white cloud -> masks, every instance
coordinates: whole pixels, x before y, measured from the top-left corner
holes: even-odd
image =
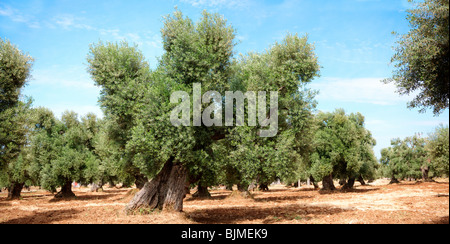
[[[23,23],[27,25],[28,27],[33,28],[40,28],[40,23],[37,21],[31,16],[22,14],[19,11],[8,6],[5,6],[1,7],[0,5],[0,16],[8,17],[11,21],[19,23]]]
[[[155,48],[160,49],[162,48],[162,44],[160,35],[153,33],[149,31],[138,33],[123,33],[118,29],[100,29],[99,32],[101,35],[114,40],[116,41],[120,41],[124,40],[129,42],[131,44],[136,44],[141,48],[147,46],[151,48]]]
[[[382,82],[383,78],[361,78],[347,79],[324,77],[310,85],[311,89],[319,90],[320,92],[317,98],[320,99],[331,100],[339,102],[343,102],[366,103],[380,105],[392,105],[406,102],[412,100],[413,96],[401,96],[397,93],[395,85],[391,83],[385,84]]]
[[[53,17],[53,22],[55,25],[67,30],[75,29],[90,30],[95,30],[97,29],[87,24],[83,24],[83,19],[77,17],[73,15],[67,14],[62,14],[64,15],[59,15],[54,18]]]
[[[34,70],[32,79],[30,83],[42,85],[55,86],[62,86],[70,88],[96,91],[99,91],[99,88],[95,86],[94,82],[90,78],[83,66],[78,66],[62,67],[58,65],[54,65],[50,67],[45,69],[38,69]]]

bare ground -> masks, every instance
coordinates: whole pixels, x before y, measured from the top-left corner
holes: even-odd
[[[356,185],[354,190],[347,192],[333,192],[323,193],[306,186],[299,188],[287,188],[281,185],[271,186],[269,192],[253,192],[253,198],[247,199],[229,197],[231,192],[226,190],[211,190],[212,197],[208,199],[195,199],[189,194],[184,201],[184,211],[180,213],[161,212],[155,211],[151,213],[128,216],[123,211],[124,207],[132,198],[133,189],[127,188],[123,189],[107,188],[103,192],[95,193],[88,192],[88,188],[77,188],[73,190],[77,197],[69,200],[55,200],[53,195],[45,191],[32,188],[31,191],[24,190],[21,200],[7,201],[5,192],[0,192],[0,224],[83,224],[87,223],[92,224],[196,224],[313,224],[449,224],[449,183],[446,179],[431,183],[402,182],[401,184],[389,185],[387,180],[379,180],[365,186]]]

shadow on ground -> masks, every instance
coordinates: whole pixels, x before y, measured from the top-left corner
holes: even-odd
[[[77,214],[79,213],[79,211],[71,209],[69,210],[53,210],[42,212],[33,213],[33,214],[26,216],[9,220],[5,222],[1,222],[0,224],[49,224],[62,221],[64,220],[71,219]]]
[[[255,221],[255,220],[264,224],[269,224],[285,220],[291,220],[295,219],[300,220],[311,220],[314,216],[323,215],[332,215],[341,213],[347,211],[352,211],[354,210],[320,206],[309,206],[294,204],[277,207],[263,207],[265,208],[255,207],[229,208],[218,208],[195,210],[186,214],[187,217],[196,222],[202,224],[233,224],[245,221]]]

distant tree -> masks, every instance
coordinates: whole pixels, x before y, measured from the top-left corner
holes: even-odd
[[[83,123],[80,122],[76,113],[66,111],[62,116],[61,121],[54,119],[52,113],[42,110],[41,118],[47,123],[42,126],[40,131],[34,136],[32,144],[32,155],[34,163],[33,167],[38,175],[40,185],[45,189],[55,192],[58,187],[62,189],[54,196],[63,198],[75,196],[72,190],[72,183],[75,181],[81,183],[91,183],[93,176],[87,173],[86,170],[98,165],[98,158],[95,154],[92,142],[93,136],[91,133],[96,130],[95,125],[94,118],[91,114],[83,120]],[[92,177],[87,179],[86,175]]]
[[[423,112],[428,108],[432,108],[435,115],[440,113],[449,107],[449,0],[425,0],[417,3],[412,0],[409,1],[416,4],[416,8],[408,10],[408,18],[411,28],[409,32],[401,36],[397,43],[396,52],[392,59],[396,69],[391,79],[386,80],[386,82],[394,82],[398,88],[398,92],[402,95],[414,94],[417,90],[419,93],[409,104],[409,108],[421,108],[420,111]]]
[[[364,128],[364,118],[360,113],[354,114],[346,115],[344,110],[339,109],[332,113],[318,113],[318,119],[319,127],[315,136],[315,150],[312,154],[311,159],[311,172],[314,178],[318,179],[322,179],[323,186],[323,190],[336,190],[332,179],[337,178],[342,180],[344,185],[342,189],[349,189],[353,187],[355,181],[364,175],[368,175],[374,171],[375,159],[373,151],[373,146],[375,145],[375,141],[368,130]]]
[[[430,160],[429,164],[431,173],[436,177],[443,176],[449,176],[449,127],[447,126],[441,125],[436,128],[434,132],[427,137],[427,142],[426,149],[428,153],[428,159]]]
[[[381,169],[381,173],[384,177],[388,177],[391,179],[390,184],[396,183],[400,183],[399,182],[396,176],[399,170],[396,166],[400,165],[395,162],[398,160],[398,156],[397,158],[394,153],[394,149],[391,147],[387,147],[389,148],[383,148],[381,151],[381,155],[380,162],[382,165]],[[391,146],[393,142],[391,140]]]
[[[404,140],[396,139],[391,140],[391,147],[382,149],[380,162],[383,164],[384,170],[384,174],[389,177],[391,177],[391,183],[397,183],[401,180],[408,179],[408,180],[424,178],[424,180],[428,180],[428,175],[423,175],[423,171],[424,167],[428,167],[427,160],[427,153],[425,149],[426,140],[419,135],[414,135],[414,136],[405,138]]]
[[[91,172],[91,176],[93,179],[97,179],[98,183],[102,182],[104,184],[108,183],[112,187],[118,184],[122,183],[122,186],[130,186],[136,182],[135,176],[130,171],[129,163],[121,157],[124,153],[123,145],[117,139],[117,135],[120,130],[119,126],[115,122],[115,120],[106,115],[99,123],[99,130],[94,139],[94,150],[100,161],[97,169],[93,166],[92,172],[88,168],[87,173]]]
[[[82,130],[85,135],[85,152],[89,155],[88,160],[85,161],[86,167],[83,172],[84,183],[91,183],[92,185],[91,191],[97,191],[102,190],[103,185],[108,181],[109,174],[107,164],[105,159],[101,157],[100,149],[100,145],[99,141],[101,126],[104,120],[99,120],[96,115],[92,113],[88,113],[86,116],[82,117],[80,125]]]
[[[35,185],[41,185],[41,172],[43,167],[48,164],[57,157],[57,153],[54,143],[59,135],[58,131],[61,126],[60,124],[54,116],[53,112],[46,108],[41,107],[33,109],[32,118],[33,124],[32,129],[33,130],[30,140],[29,152],[30,162],[29,173]],[[56,188],[51,190],[55,193]]]

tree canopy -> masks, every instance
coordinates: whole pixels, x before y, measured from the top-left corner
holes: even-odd
[[[449,0],[426,0],[418,2],[410,0],[408,1],[415,4],[416,8],[408,10],[408,20],[412,29],[408,33],[401,36],[397,42],[397,46],[392,61],[396,68],[391,79],[386,80],[386,82],[394,82],[398,89],[398,92],[402,95],[419,94],[409,104],[409,108],[420,108],[420,112],[425,112],[430,107],[436,116],[449,107],[449,4]]]

